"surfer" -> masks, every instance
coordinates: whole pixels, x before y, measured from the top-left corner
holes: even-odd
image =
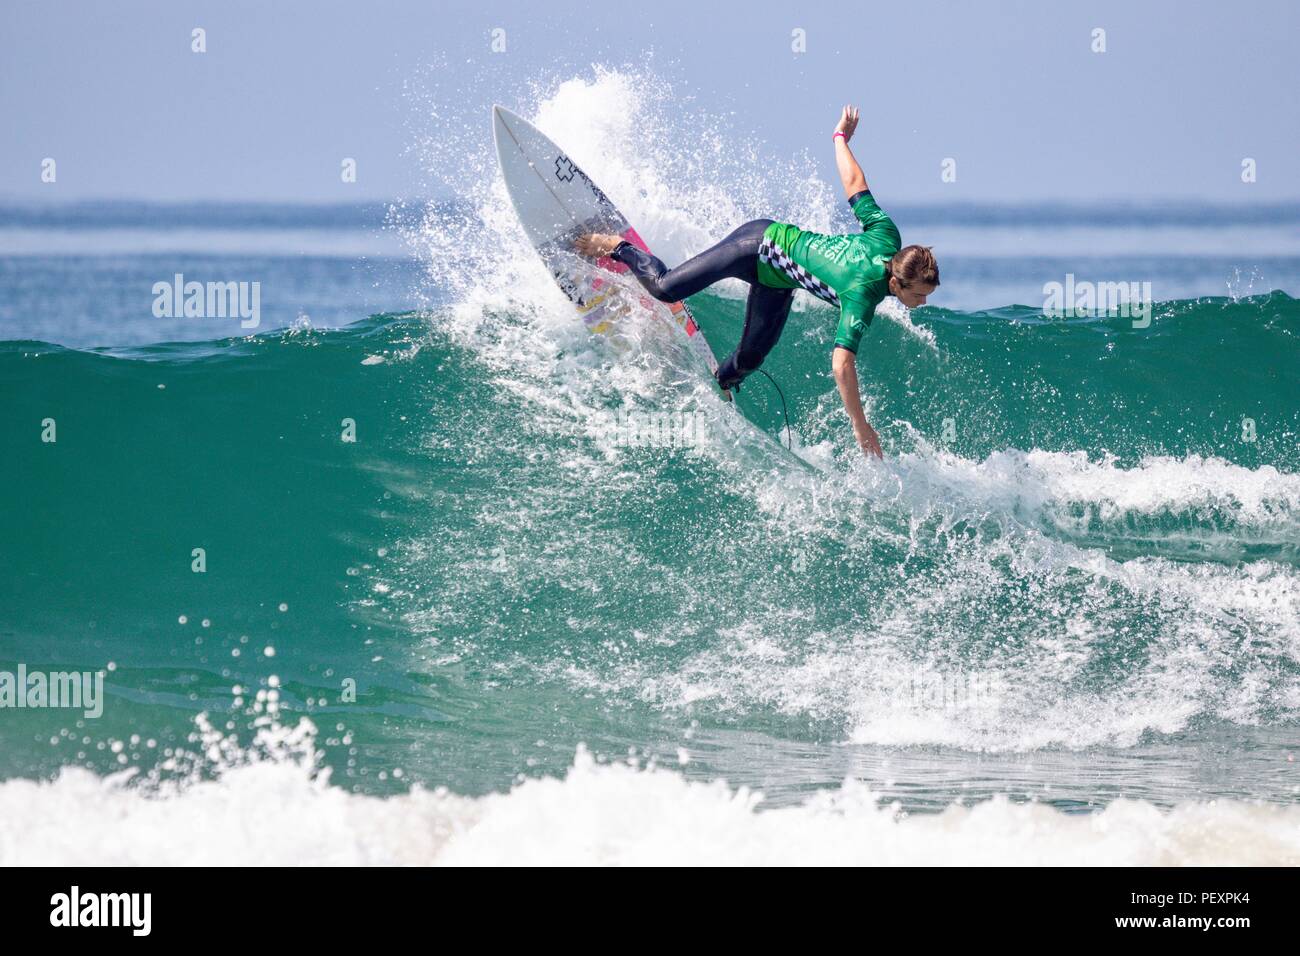
[[[862,407],[856,365],[857,346],[879,303],[890,293],[909,307],[921,306],[940,284],[937,264],[930,248],[912,244],[901,249],[901,237],[893,221],[880,209],[848,144],[859,122],[859,109],[845,105],[833,135],[837,167],[850,206],[862,226],[862,233],[831,235],[810,232],[791,224],[761,218],[741,225],[720,242],[670,271],[659,259],[615,235],[594,233],[580,237],[575,246],[580,253],[596,258],[607,256],[626,265],[650,294],[662,302],[682,300],[725,278],[740,279],[750,285],[741,339],[735,351],[720,365],[715,376],[723,389],[735,389],[747,375],[758,369],[781,335],[789,313],[794,290],[801,287],[841,310],[832,357],[832,371],[856,438],[865,453],[883,457],[877,433],[867,421]]]

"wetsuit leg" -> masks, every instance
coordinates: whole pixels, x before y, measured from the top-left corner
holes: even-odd
[[[725,278],[740,279],[757,286],[757,253],[764,231],[773,221],[769,219],[758,219],[741,225],[720,242],[671,270],[658,258],[624,241],[611,253],[611,257],[627,266],[649,294],[661,301],[672,302],[684,299]]]
[[[754,281],[747,300],[745,319],[740,342],[736,349],[719,367],[716,374],[719,385],[726,389],[734,388],[749,374],[758,368],[779,339],[789,314],[794,293],[794,289],[774,289]]]
[[[610,256],[627,265],[647,292],[661,301],[680,301],[725,278],[741,279],[750,285],[741,342],[730,357],[720,365],[716,375],[721,387],[729,389],[738,385],[744,377],[758,368],[779,339],[790,311],[794,290],[770,288],[759,283],[757,272],[757,257],[763,234],[773,220],[760,218],[743,224],[717,244],[671,270],[659,259],[624,240]]]

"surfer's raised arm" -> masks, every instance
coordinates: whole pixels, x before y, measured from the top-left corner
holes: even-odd
[[[848,142],[854,133],[859,120],[859,111],[855,106],[845,105],[833,136],[837,167],[846,196],[851,199],[857,194],[868,190],[868,185],[862,170],[848,146]]]

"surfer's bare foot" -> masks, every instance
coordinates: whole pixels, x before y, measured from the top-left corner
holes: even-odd
[[[592,233],[581,236],[575,241],[575,248],[580,254],[593,258],[598,258],[609,256],[622,241],[621,237],[609,234]]]

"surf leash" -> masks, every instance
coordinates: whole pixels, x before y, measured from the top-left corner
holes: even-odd
[[[780,399],[785,425],[787,449],[792,451],[791,436],[791,430],[786,403],[782,390],[776,381],[770,374],[760,367],[757,371],[761,372],[771,383],[775,389]]]

